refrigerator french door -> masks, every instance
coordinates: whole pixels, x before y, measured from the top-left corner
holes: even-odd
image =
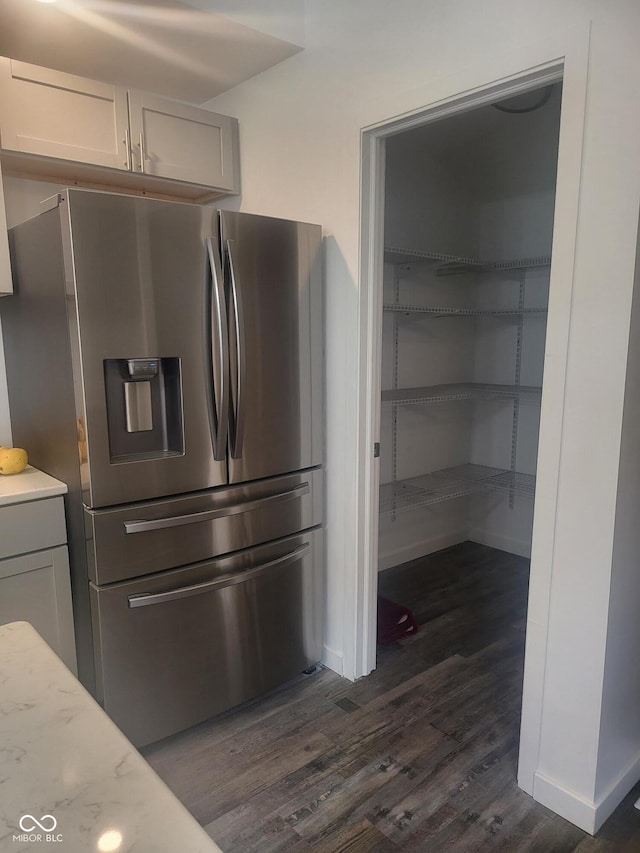
[[[215,387],[209,355],[211,345],[207,311],[209,270],[202,234],[216,234],[216,214],[212,209],[107,194],[69,190],[56,210],[60,219],[68,289],[72,367],[79,427],[85,430],[87,464],[81,469],[84,503],[89,507],[113,505],[226,484],[226,459],[214,459],[210,419],[210,399]]]
[[[220,215],[222,259],[227,281],[230,321],[230,429],[229,482],[235,483],[308,467],[322,462],[322,421],[314,415],[321,405],[321,373],[315,367],[322,357],[321,325],[317,320],[322,316],[321,289],[313,286],[309,270],[319,263],[318,234],[314,226],[278,219],[222,211]]]
[[[286,588],[291,576],[269,558],[241,556],[322,526],[322,464],[323,460],[321,231],[318,226],[224,211],[202,206],[69,188],[54,198],[40,215],[9,232],[16,293],[1,304],[14,444],[27,447],[32,463],[68,483],[66,506],[80,677],[139,744],[191,724],[193,713],[166,712],[166,725],[144,733],[136,721],[144,718],[140,695],[154,696],[153,679],[164,678],[164,697],[174,696],[179,707],[185,687],[178,668],[141,666],[139,693],[130,690],[130,667],[139,649],[158,647],[160,635],[174,631],[170,606],[148,605],[153,616],[127,621],[131,655],[118,656],[115,640],[123,622],[109,590],[142,583],[150,595],[177,582],[179,590],[217,577],[217,569],[199,570],[212,560],[223,560],[237,590],[198,601],[244,602],[243,581],[251,598],[268,588],[271,601],[292,602]],[[217,667],[192,668],[208,695],[217,700],[199,705],[201,718],[258,693],[320,659],[318,607],[321,595],[320,533],[308,538],[309,553],[297,560],[316,580],[305,584],[298,615],[306,624],[297,640],[267,641],[258,624],[265,623],[266,605],[240,606],[248,637],[252,630],[273,661],[269,668],[241,664],[245,673],[260,672],[244,691],[224,687]],[[204,623],[195,635],[210,645],[210,653],[231,662],[258,655],[255,644],[238,649],[234,639],[208,633]],[[218,616],[193,601],[194,614],[206,621]],[[130,610],[133,592],[121,589]],[[152,702],[147,708],[149,721],[157,711]],[[257,583],[257,560],[265,570]],[[198,597],[180,593],[176,601]],[[194,661],[203,651],[194,644]]]

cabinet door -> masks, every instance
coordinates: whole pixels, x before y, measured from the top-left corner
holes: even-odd
[[[237,191],[237,119],[137,91],[129,91],[129,110],[133,152],[133,170],[156,176],[233,191]]]
[[[128,139],[126,91],[110,85],[5,58],[0,58],[0,129],[2,149],[127,170],[131,167]]]
[[[16,621],[27,621],[32,625],[71,670],[76,674],[76,661],[70,583],[68,553],[66,545],[52,549],[45,550],[8,559],[0,560],[0,624]]]

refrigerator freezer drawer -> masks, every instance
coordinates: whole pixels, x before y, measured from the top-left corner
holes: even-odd
[[[304,472],[163,500],[140,503],[123,508],[102,510],[85,509],[89,578],[99,586],[193,563],[272,540],[323,523],[323,473],[320,468]]]
[[[189,727],[268,690],[298,674],[322,657],[322,529],[317,529],[205,563],[103,588],[91,584],[92,615],[96,642],[98,696],[108,714],[138,747]]]

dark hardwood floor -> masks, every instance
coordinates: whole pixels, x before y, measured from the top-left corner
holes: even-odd
[[[353,684],[322,668],[258,700],[144,750],[147,760],[226,853],[318,852],[383,853],[390,851],[527,851],[531,853],[635,853],[640,850],[640,814],[632,805],[640,795],[640,785],[630,793],[594,839],[534,801],[517,787],[516,776],[528,571],[527,560],[472,543],[464,543],[381,574],[380,594],[411,607],[420,627],[419,633],[378,649],[378,667],[372,675]]]

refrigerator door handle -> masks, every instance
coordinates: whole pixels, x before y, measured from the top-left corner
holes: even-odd
[[[237,502],[231,505],[198,512],[147,520],[137,520],[124,522],[124,534],[132,534],[157,530],[207,521],[227,517],[260,508],[267,504],[274,504],[302,497],[310,492],[310,487],[307,481],[287,491],[251,500]]]
[[[225,243],[229,269],[230,287],[232,302],[232,315],[234,326],[235,350],[235,410],[232,414],[233,428],[231,438],[231,457],[236,458],[241,458],[244,433],[245,411],[245,393],[246,359],[244,341],[244,323],[242,297],[236,277],[232,251],[232,240],[226,239]]]
[[[133,608],[166,603],[180,599],[210,592],[215,590],[245,582],[255,578],[276,566],[284,566],[297,561],[307,554],[311,548],[310,543],[306,543],[293,551],[251,569],[237,572],[209,581],[158,593],[144,593],[128,596],[128,608]]]
[[[229,349],[227,313],[223,285],[222,267],[217,248],[210,236],[206,240],[207,252],[211,274],[211,307],[210,326],[206,333],[210,342],[212,373],[211,382],[207,390],[207,394],[214,460],[223,462],[226,458],[227,433],[229,418]],[[216,399],[216,388],[218,392],[218,399]]]

